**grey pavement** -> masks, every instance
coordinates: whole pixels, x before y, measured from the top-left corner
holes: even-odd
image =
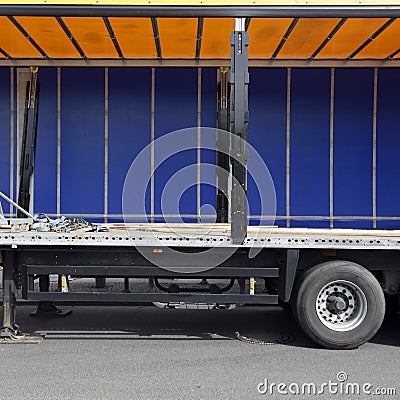
[[[0,344],[0,357],[2,364],[0,391],[0,399],[201,399],[256,399],[279,398],[286,399],[399,398],[400,315],[386,320],[380,332],[370,343],[352,351],[335,351],[322,349],[312,343],[297,327],[288,312],[276,307],[245,307],[234,310],[164,310],[153,307],[74,307],[71,316],[56,320],[31,318],[29,314],[34,308],[26,306],[18,308],[17,319],[23,331],[31,334],[46,333],[46,338],[39,344]],[[336,382],[339,371],[348,374],[345,383],[372,384],[371,393],[376,389],[396,388],[397,396],[375,396],[364,393],[350,396],[329,393],[323,386],[324,394],[318,395],[277,394],[276,387],[272,387],[272,393],[259,394],[267,388],[262,383],[268,378],[268,385],[281,383],[292,384],[291,391],[305,383],[320,385],[330,381]]]

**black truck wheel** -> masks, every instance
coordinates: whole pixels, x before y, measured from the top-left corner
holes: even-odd
[[[305,333],[314,341],[324,347],[332,349],[349,349],[356,348],[371,339],[378,331],[382,323],[385,313],[385,298],[379,283],[371,273],[363,267],[355,263],[346,261],[330,261],[318,265],[308,270],[300,276],[293,293],[293,311],[296,320]]]

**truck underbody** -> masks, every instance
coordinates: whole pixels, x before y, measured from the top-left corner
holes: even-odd
[[[332,265],[331,271],[339,271],[342,266],[357,265],[369,270],[387,295],[397,299],[400,282],[399,261],[400,231],[304,229],[269,227],[249,227],[247,238],[241,245],[232,245],[229,224],[150,224],[144,224],[108,225],[109,232],[56,233],[52,232],[15,232],[3,229],[0,233],[4,263],[4,308],[10,307],[11,312],[5,312],[3,335],[8,336],[15,325],[15,305],[35,301],[45,304],[44,310],[50,302],[58,304],[116,304],[161,303],[166,307],[175,307],[182,304],[213,305],[218,308],[238,304],[283,305],[296,298],[296,293],[292,296],[293,285],[307,271],[318,265]],[[92,289],[88,291],[68,290],[68,277],[92,278],[103,284],[104,290]],[[128,283],[140,278],[148,281],[147,290],[134,293]],[[106,279],[124,278],[124,286],[119,290],[107,291]],[[213,250],[214,254],[207,257],[203,266],[196,255]],[[209,262],[216,252],[219,265],[210,266]],[[49,286],[50,276],[58,278],[58,284]],[[330,343],[334,347],[353,346],[353,342],[344,344]],[[352,295],[343,297],[347,307],[353,305],[346,299]],[[256,253],[250,258],[251,251]]]

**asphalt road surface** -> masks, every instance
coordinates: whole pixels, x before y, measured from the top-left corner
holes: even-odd
[[[0,356],[2,361],[0,399],[158,399],[163,400],[188,399],[264,399],[271,398],[296,399],[321,398],[325,399],[346,398],[367,399],[371,398],[398,399],[400,395],[399,369],[400,349],[400,315],[386,320],[379,334],[369,343],[356,350],[346,351],[328,351],[316,346],[299,331],[288,312],[279,308],[247,307],[231,310],[164,310],[153,307],[74,307],[72,316],[54,320],[33,318],[28,315],[33,307],[20,307],[17,314],[18,321],[23,331],[32,334],[47,333],[41,344],[0,344]],[[394,388],[397,395],[372,395],[377,392],[390,393]],[[321,394],[312,394],[312,383]],[[280,383],[287,386],[280,386],[281,395],[277,388]],[[357,384],[360,391],[357,395]]]

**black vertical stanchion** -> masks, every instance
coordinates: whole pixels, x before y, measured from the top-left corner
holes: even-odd
[[[217,169],[216,173],[217,185],[217,197],[216,201],[217,215],[217,223],[227,223],[228,221],[229,210],[228,193],[228,180],[230,171],[229,148],[229,137],[226,131],[229,131],[229,80],[228,78],[229,68],[220,68],[219,72],[218,93],[217,125],[216,142],[216,161]]]
[[[18,205],[24,209],[29,211],[30,201],[30,188],[31,180],[34,169],[34,158],[36,143],[38,111],[39,89],[39,85],[37,75],[37,69],[31,68],[31,75],[27,87],[22,141],[20,159],[20,176],[18,200]],[[19,209],[16,216],[20,217],[24,217],[24,215]]]
[[[233,243],[237,244],[241,244],[247,236],[247,165],[248,151],[247,147],[248,131],[248,85],[249,81],[248,66],[248,54],[249,36],[245,29],[245,18],[235,18],[235,30],[231,35],[231,77],[230,82],[231,86],[230,97],[230,131],[232,132],[230,149],[233,178],[231,196],[231,235]]]

